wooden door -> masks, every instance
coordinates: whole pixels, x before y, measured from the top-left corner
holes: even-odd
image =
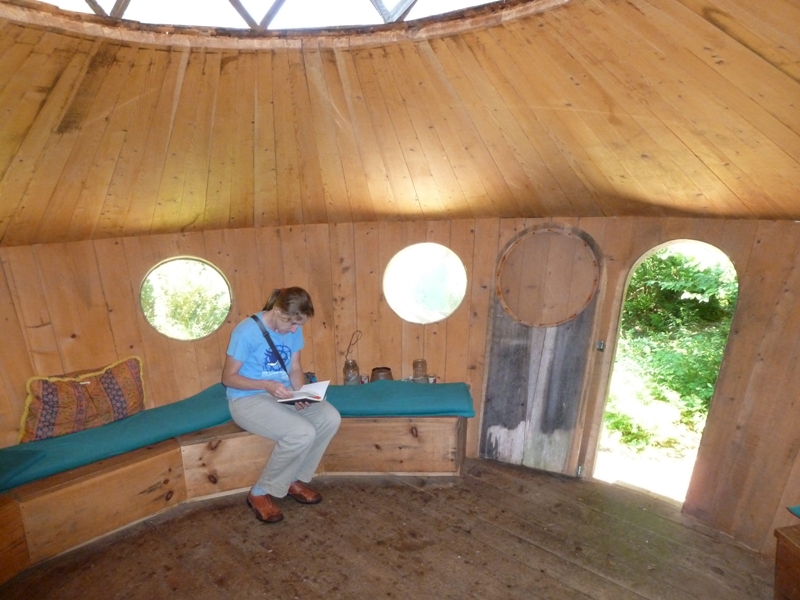
[[[488,368],[480,452],[482,457],[570,475],[577,475],[584,382],[592,349],[596,295],[601,267],[594,241],[585,232],[566,226],[548,225],[524,231],[511,241],[504,251],[498,264],[496,292],[492,302]]]

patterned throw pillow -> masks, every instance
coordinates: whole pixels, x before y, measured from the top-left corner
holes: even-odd
[[[124,359],[99,370],[54,377],[31,377],[27,383],[27,396],[20,429],[19,443],[59,436],[99,426],[127,417],[144,409],[144,392],[141,374],[141,360],[135,356]]]

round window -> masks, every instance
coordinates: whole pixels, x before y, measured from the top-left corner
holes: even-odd
[[[167,260],[154,267],[146,276],[140,289],[140,301],[146,320],[158,331],[168,337],[179,340],[196,340],[211,334],[223,324],[231,308],[231,292],[228,282],[219,270],[209,263],[200,259],[183,257]]]
[[[384,272],[383,283],[384,296],[392,309],[402,318],[407,321],[420,324],[429,324],[445,319],[457,309],[465,296],[467,279],[465,267],[457,255],[449,249],[441,245],[433,243],[420,243],[408,247],[400,251],[391,259]]]

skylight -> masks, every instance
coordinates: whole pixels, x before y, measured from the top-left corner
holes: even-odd
[[[489,3],[485,0],[226,0],[41,0],[65,10],[107,16],[149,24],[192,26],[242,29],[260,29],[277,30],[340,27],[355,27],[414,20]]]

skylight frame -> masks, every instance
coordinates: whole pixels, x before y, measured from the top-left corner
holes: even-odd
[[[243,21],[242,30],[249,29],[255,31],[267,31],[285,4],[287,0],[274,0],[267,10],[263,17],[259,20],[244,5],[241,0],[203,0],[207,2],[225,2],[231,5]],[[386,0],[368,0],[375,10],[379,19],[385,24],[403,22],[419,0],[398,0],[391,2],[388,7]],[[138,0],[115,0],[110,10],[106,9],[111,0],[106,0],[104,8],[100,0],[84,0],[89,12],[101,17],[123,19],[129,6]],[[41,0],[59,6],[59,0]],[[158,25],[171,25],[171,23],[154,22],[147,24]],[[65,10],[78,10],[74,6]]]

